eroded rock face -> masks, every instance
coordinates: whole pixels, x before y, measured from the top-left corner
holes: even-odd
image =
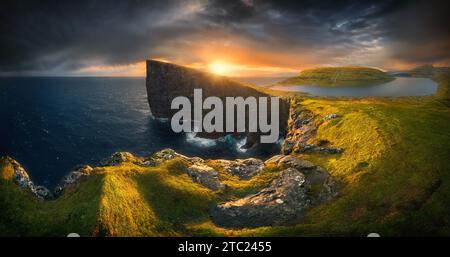
[[[282,171],[279,177],[273,181],[270,187],[264,189],[257,193],[235,201],[225,203],[214,207],[211,211],[212,218],[216,224],[226,227],[254,227],[272,225],[280,225],[299,220],[304,214],[311,202],[308,195],[308,185],[304,174],[292,167]]]
[[[225,185],[219,181],[218,172],[211,167],[208,166],[200,163],[196,163],[188,167],[187,172],[190,177],[196,182],[210,189],[215,190],[220,190],[225,188]]]
[[[218,163],[223,166],[224,171],[228,172],[242,179],[249,179],[259,174],[264,168],[264,163],[262,160],[254,158],[250,158],[246,159],[238,159],[233,161],[227,160],[218,160]]]
[[[327,121],[341,117],[342,115],[333,113],[326,116],[322,119],[318,119],[316,114],[309,110],[292,107],[290,111],[288,123],[288,132],[281,148],[282,154],[301,153],[311,153],[334,154],[338,154],[343,152],[344,148],[334,148],[321,145],[309,144],[308,141],[315,136],[318,128],[324,121]]]
[[[73,185],[77,182],[82,180],[89,176],[92,173],[93,169],[92,167],[88,165],[83,165],[85,166],[81,166],[77,167],[64,177],[60,183],[59,183],[55,189],[55,193],[54,191],[55,196],[59,196],[68,188]]]
[[[310,206],[322,203],[331,199],[337,196],[337,185],[334,179],[322,168],[308,161],[304,160],[288,155],[275,155],[264,163],[267,165],[274,165],[283,169],[278,178],[274,180],[270,186],[255,194],[243,198],[236,201],[232,201],[218,205],[211,210],[211,214],[215,223],[221,226],[238,228],[243,227],[253,227],[275,225],[286,225],[297,222],[302,218],[305,212]]]
[[[14,176],[13,181],[19,186],[28,190],[39,198],[42,199],[49,199],[53,198],[53,195],[50,190],[43,186],[35,185],[31,180],[28,174],[25,170],[18,162],[11,158],[7,157],[7,159],[12,166],[14,171]]]
[[[239,96],[246,98],[250,96],[257,97],[267,97],[268,95],[225,77],[219,76],[174,64],[161,62],[153,60],[147,60],[147,74],[146,85],[149,105],[152,115],[157,118],[171,118],[177,110],[171,110],[171,103],[174,98],[180,96],[185,96],[193,102],[193,97],[194,89],[202,89],[203,94],[203,98],[214,96],[221,98],[225,103],[225,97],[235,97]],[[287,123],[289,104],[286,100],[280,99],[280,131],[285,131]],[[259,135],[254,133],[250,133],[244,132],[247,136],[247,141],[244,147],[248,148],[259,141]],[[217,138],[222,137],[228,134],[237,134],[235,133],[198,133],[197,136],[208,138]],[[210,110],[206,110],[204,114]]]

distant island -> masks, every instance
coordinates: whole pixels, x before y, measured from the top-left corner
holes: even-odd
[[[327,87],[357,86],[363,86],[381,84],[394,80],[395,78],[389,74],[378,69],[366,67],[324,67],[320,68],[314,68],[301,71],[298,76],[292,77],[278,83],[277,85],[283,85],[287,86],[296,85],[303,85]]]

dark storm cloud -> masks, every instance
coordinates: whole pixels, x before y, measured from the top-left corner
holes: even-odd
[[[318,57],[337,62],[381,48],[386,49],[389,58],[404,61],[423,63],[441,62],[449,59],[448,3],[437,1],[268,1],[264,0],[224,1],[85,1],[14,1],[0,2],[0,72],[27,72],[52,70],[57,73],[63,73],[94,65],[117,65],[133,63],[154,56],[177,56],[190,53],[179,53],[177,49],[169,49],[171,45],[207,31],[221,31],[242,37],[268,51],[289,50],[313,53]],[[430,51],[419,50],[426,46]]]
[[[12,1],[7,3],[1,2],[0,31],[0,70],[4,71],[25,70],[40,70],[55,69],[60,71],[76,69],[95,62],[101,62],[105,64],[125,64],[141,59],[150,53],[150,47],[156,48],[167,39],[184,35],[184,29],[182,24],[170,24],[164,28],[164,23],[169,18],[177,15],[178,6],[182,6],[182,2],[171,1],[31,1]]]
[[[430,64],[437,62],[443,62],[449,65],[450,55],[450,19],[449,15],[450,11],[450,1],[421,1],[416,4],[403,9],[397,12],[395,16],[387,16],[386,21],[385,32],[388,42],[391,46],[391,56],[396,59],[411,62]]]

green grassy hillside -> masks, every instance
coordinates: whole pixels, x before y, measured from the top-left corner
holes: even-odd
[[[322,68],[307,69],[300,72],[298,76],[287,79],[279,83],[279,85],[308,85],[328,87],[355,86],[373,85],[388,82],[394,79],[392,76],[378,69],[362,67],[326,67]]]
[[[95,168],[87,179],[79,182],[61,197],[50,201],[40,200],[26,190],[21,188],[13,182],[13,169],[7,158],[1,158],[0,168],[0,235],[27,236],[63,236],[73,232],[79,233],[83,236],[167,236],[196,235],[186,225],[209,220],[208,209],[211,203],[227,199],[232,199],[256,192],[266,186],[276,177],[278,170],[268,167],[260,174],[250,180],[241,181],[236,177],[222,171],[220,175],[222,181],[228,186],[229,190],[216,192],[208,189],[194,182],[185,172],[186,164],[183,159],[175,159],[154,167],[144,167],[133,164],[133,159],[116,166]],[[214,166],[214,161],[209,161],[210,165]]]
[[[251,229],[226,229],[214,225],[210,218],[208,210],[212,204],[242,197],[266,187],[279,173],[278,168],[268,167],[260,174],[250,180],[242,180],[219,169],[219,179],[229,187],[224,191],[212,191],[193,181],[185,172],[186,162],[181,159],[174,159],[153,167],[144,167],[133,164],[133,158],[117,166],[97,167],[87,179],[79,182],[61,197],[51,201],[40,200],[12,182],[13,174],[11,165],[6,158],[2,159],[0,166],[0,235],[47,236],[63,236],[73,231],[88,236],[173,236],[186,235],[225,236],[346,235],[364,236],[370,232],[378,232],[385,236],[414,235],[421,236],[450,235],[450,145],[450,111],[448,97],[450,76],[441,74],[438,81],[440,86],[438,95],[431,97],[414,97],[394,99],[380,98],[353,99],[341,98],[318,98],[296,97],[292,108],[307,109],[316,114],[315,122],[320,125],[316,135],[310,143],[327,142],[330,147],[341,147],[345,149],[344,153],[331,155],[315,154],[301,154],[302,158],[308,159],[328,170],[342,184],[339,196],[330,202],[310,209],[302,223],[291,226],[262,227]],[[338,118],[324,121],[324,117],[332,113],[341,114]],[[215,160],[208,160],[207,164],[212,167],[218,167]]]

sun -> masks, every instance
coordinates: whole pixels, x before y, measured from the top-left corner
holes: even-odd
[[[216,61],[209,64],[208,68],[210,71],[211,72],[218,75],[230,75],[233,71],[235,67],[233,65],[220,61]]]

